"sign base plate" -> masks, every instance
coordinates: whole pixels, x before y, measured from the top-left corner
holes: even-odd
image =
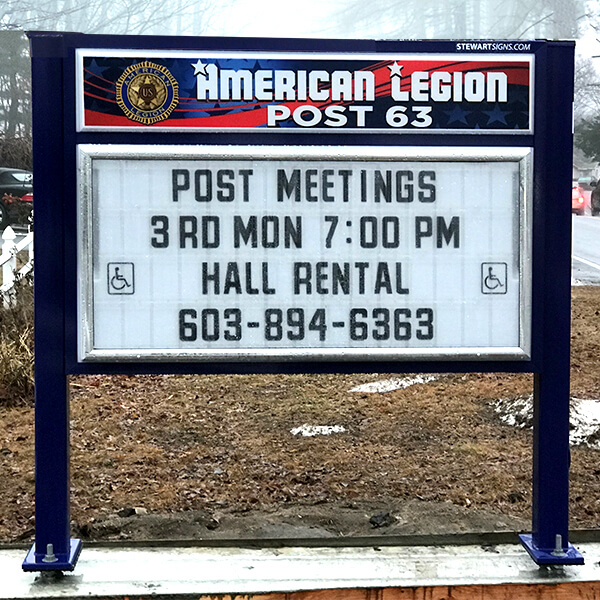
[[[530,534],[523,534],[518,537],[533,560],[539,565],[548,565],[552,564],[559,565],[580,565],[584,564],[584,558],[573,546],[569,544],[565,552],[561,553],[550,550],[543,550],[536,547],[533,542],[533,536]]]
[[[69,553],[58,553],[53,561],[44,560],[47,555],[35,552],[36,544],[31,547],[22,565],[23,570],[27,572],[34,571],[72,571],[74,570],[82,548],[82,541],[79,539],[71,539]]]

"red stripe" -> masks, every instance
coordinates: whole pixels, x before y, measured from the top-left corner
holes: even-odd
[[[209,128],[213,127],[222,128],[255,128],[267,124],[267,112],[265,108],[237,113],[232,113],[227,115],[182,119],[171,118],[148,126],[131,120],[124,116],[110,115],[88,110],[85,111],[85,126],[130,127],[178,127],[183,128],[196,127]]]

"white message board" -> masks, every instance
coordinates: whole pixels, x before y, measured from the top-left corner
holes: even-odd
[[[528,359],[530,351],[531,291],[530,148],[245,147],[81,145],[79,149],[79,359],[85,361],[129,360],[133,361],[394,360]]]

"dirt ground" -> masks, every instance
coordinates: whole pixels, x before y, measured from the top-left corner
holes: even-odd
[[[359,384],[395,378],[374,373],[366,375],[270,376],[86,376],[71,379],[72,506],[73,536],[97,540],[195,539],[362,536],[530,530],[532,432],[528,428],[518,429],[501,423],[492,406],[497,399],[525,396],[532,392],[532,375],[482,374],[444,375],[428,382],[385,393],[351,392]],[[29,542],[34,534],[34,468],[33,409],[3,407],[0,412],[0,542]],[[600,287],[573,287],[572,396],[600,400]],[[571,528],[600,528],[600,450],[585,445],[572,448],[571,499]],[[338,427],[336,433],[308,437],[291,431],[303,425]]]

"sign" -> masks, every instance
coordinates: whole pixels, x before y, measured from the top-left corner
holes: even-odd
[[[524,148],[391,148],[222,147],[80,146],[81,189],[80,300],[80,356],[82,360],[253,360],[279,357],[315,360],[438,358],[451,359],[529,358],[531,297],[529,202],[530,149]]]
[[[36,437],[36,539],[23,564],[25,571],[74,570],[82,540],[70,539],[68,374],[194,373],[505,372],[534,374],[532,532],[519,537],[537,564],[582,564],[583,558],[568,541],[570,250],[570,204],[574,43],[537,41],[404,41],[112,36],[33,32],[31,37],[36,211],[35,341]]]
[[[77,54],[78,92],[78,130],[83,131],[141,131],[147,128],[169,131],[179,130],[281,132],[324,131],[441,133],[445,132],[530,134],[533,130],[533,56],[517,54],[346,54],[238,52],[112,51],[79,50]]]

